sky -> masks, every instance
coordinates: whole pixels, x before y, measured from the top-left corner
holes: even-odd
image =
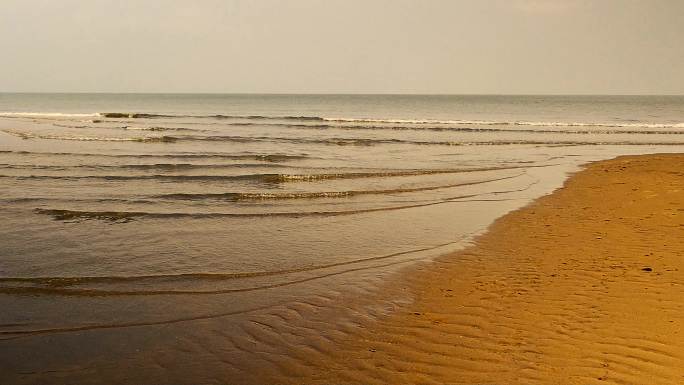
[[[200,92],[233,93],[408,93],[431,94],[684,94],[684,0],[149,0],[0,0],[0,92]]]

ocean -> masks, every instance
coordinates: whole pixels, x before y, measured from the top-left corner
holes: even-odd
[[[296,355],[345,335],[345,331],[392,311],[393,305],[411,300],[410,294],[386,289],[388,285],[443,254],[465,247],[497,218],[561,187],[565,179],[587,162],[629,154],[680,152],[684,149],[684,96],[292,95],[152,94],[4,94],[0,94],[0,331],[0,373],[13,382],[88,383],[104,376],[116,382],[213,383],[225,379],[250,379],[254,369],[285,375],[279,362],[298,359]],[[129,369],[125,376],[116,369],[124,363]]]

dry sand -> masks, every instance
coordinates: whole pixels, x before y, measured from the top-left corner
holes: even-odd
[[[564,188],[498,220],[472,247],[441,259],[405,279],[403,288],[412,291],[416,301],[355,335],[338,347],[331,357],[311,355],[296,381],[302,383],[467,383],[506,384],[679,384],[684,381],[684,194],[684,155],[628,156],[594,163],[568,180]]]

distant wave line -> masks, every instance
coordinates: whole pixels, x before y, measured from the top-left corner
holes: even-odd
[[[265,120],[295,120],[310,121],[343,122],[388,123],[427,124],[456,124],[479,125],[512,125],[537,126],[582,127],[633,127],[656,128],[684,128],[684,122],[676,123],[628,123],[606,122],[570,122],[548,121],[514,121],[480,120],[452,119],[447,120],[431,119],[403,119],[381,118],[357,118],[335,117],[309,116],[292,116],[288,115],[280,116],[256,115],[224,115],[220,114],[212,115],[173,115],[138,113],[100,113],[100,116],[110,118],[159,118],[176,117],[199,118],[230,119]]]
[[[244,159],[248,159],[261,160],[269,162],[276,162],[286,160],[293,160],[308,159],[312,157],[306,154],[239,154],[217,153],[180,153],[152,154],[148,153],[144,154],[110,154],[62,152],[45,152],[23,151],[0,150],[0,154],[38,155],[55,156],[94,157],[117,158],[168,158],[191,159],[203,159],[207,158],[228,159],[233,159],[237,160]]]
[[[10,118],[17,117],[82,117],[98,117],[101,115],[97,113],[75,113],[53,112],[13,112],[0,112],[0,117],[6,117]]]
[[[348,146],[370,146],[384,144],[428,145],[451,146],[494,146],[517,145],[563,145],[567,146],[580,145],[682,145],[684,142],[658,142],[612,141],[594,141],[528,140],[457,141],[425,141],[390,138],[384,139],[360,138],[302,138],[259,136],[250,137],[221,135],[211,136],[153,136],[120,138],[98,137],[81,137],[50,135],[44,135],[8,130],[0,130],[5,133],[25,139],[38,139],[80,141],[104,141],[150,143],[174,143],[180,141],[198,141],[221,142],[249,143],[270,142]]]
[[[606,122],[570,122],[548,121],[518,121],[472,120],[444,120],[422,119],[384,119],[330,118],[322,118],[322,120],[332,122],[355,122],[378,123],[396,123],[419,124],[442,124],[487,125],[506,125],[529,126],[538,126],[547,127],[551,126],[566,127],[633,127],[656,128],[684,128],[684,122],[676,123],[628,123]]]
[[[684,134],[684,130],[661,130],[645,129],[639,130],[615,129],[611,130],[606,128],[624,128],[632,126],[613,126],[609,125],[593,126],[589,125],[565,126],[561,127],[599,127],[603,129],[589,130],[582,130],[576,129],[572,130],[552,129],[473,127],[465,127],[422,125],[380,125],[356,124],[316,123],[293,123],[249,122],[236,122],[214,123],[221,125],[243,127],[277,127],[299,129],[322,130],[379,130],[412,131],[454,132],[471,133],[521,133],[542,134],[546,133],[557,134],[601,134],[605,135],[626,134],[649,135],[677,135]],[[99,129],[160,132],[164,131],[215,132],[215,130],[180,127],[151,126],[147,127],[137,126],[114,126],[68,125],[54,123],[53,126],[57,127],[79,129]],[[665,126],[648,127],[653,128],[669,128]]]
[[[422,125],[429,124],[452,125],[491,125],[559,127],[603,127],[646,128],[684,128],[684,122],[670,123],[635,122],[631,123],[609,122],[574,122],[554,121],[496,120],[461,119],[414,119],[380,118],[334,117],[284,115],[280,116],[258,115],[228,115],[220,114],[206,115],[121,112],[79,113],[45,112],[0,112],[0,117],[90,117],[113,118],[142,119],[185,118],[214,119],[275,120],[292,120],[305,121],[367,123],[394,124],[411,124]]]
[[[677,135],[684,134],[684,130],[671,131],[657,130],[555,130],[533,129],[497,128],[488,128],[436,126],[422,126],[371,125],[319,124],[271,123],[242,122],[224,123],[231,126],[251,126],[278,127],[300,129],[322,130],[329,129],[352,130],[385,130],[408,131],[462,132],[467,133],[489,133],[493,132],[500,133],[525,133],[580,134],[603,134],[607,135],[624,134],[655,135]],[[624,127],[622,126],[599,126],[602,127]]]
[[[115,130],[138,131],[180,131],[203,132],[212,132],[212,130],[191,128],[183,127],[174,127],[152,126],[147,127],[135,126],[102,126],[80,125],[70,125],[55,123],[51,124],[56,127],[64,128],[81,129],[96,129]]]

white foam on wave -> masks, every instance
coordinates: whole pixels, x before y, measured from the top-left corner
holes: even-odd
[[[471,125],[494,126],[520,126],[543,127],[592,127],[615,128],[679,128],[684,129],[684,122],[670,123],[644,122],[575,122],[553,121],[523,121],[490,120],[450,119],[446,120],[434,119],[401,119],[334,117],[309,117],[305,116],[299,117],[288,116],[280,117],[274,116],[267,119],[286,119],[317,120],[336,123],[369,123],[384,124],[439,125]],[[52,112],[0,112],[0,117],[17,117],[54,118],[67,117],[90,118],[107,117],[108,113],[74,113]],[[244,118],[267,118],[259,116],[233,116],[237,119]],[[144,128],[127,128],[132,130],[136,129],[145,130]],[[172,117],[173,115],[164,116],[158,115],[160,117]],[[138,114],[145,117],[149,114]],[[150,114],[148,116],[158,116]]]
[[[331,117],[329,118],[325,117],[321,120],[332,122],[347,122],[370,123],[379,123],[412,124],[479,124],[492,125],[499,124],[503,125],[504,124],[509,124],[505,122],[478,120],[446,120],[424,119],[386,119],[364,118],[337,118]]]
[[[633,123],[605,122],[569,122],[547,121],[505,121],[483,120],[447,120],[425,119],[385,119],[363,118],[339,118],[329,117],[327,118],[321,118],[325,121],[332,122],[383,123],[406,124],[434,124],[455,125],[459,124],[468,125],[495,125],[508,126],[506,125],[521,126],[556,127],[602,127],[625,128],[684,128],[684,122],[678,123],[643,123],[639,122]]]
[[[524,126],[543,126],[566,127],[601,127],[624,128],[684,128],[684,123],[603,123],[593,122],[589,123],[581,122],[546,122],[542,121],[538,122],[524,121],[517,121],[509,124]]]

